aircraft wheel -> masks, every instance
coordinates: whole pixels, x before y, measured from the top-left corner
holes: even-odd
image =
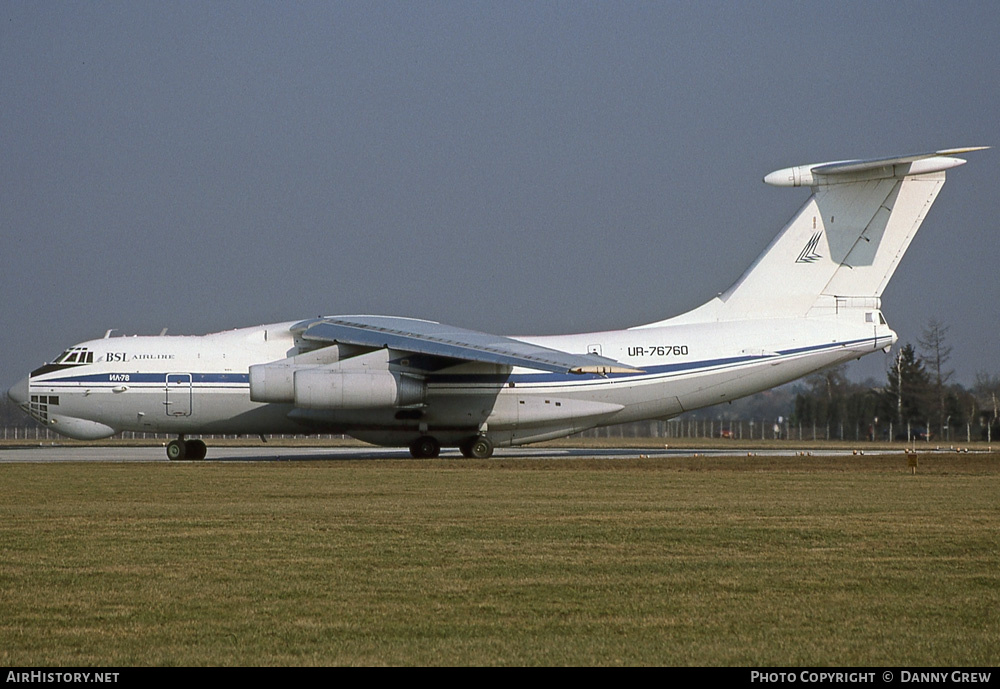
[[[434,458],[439,456],[440,450],[440,443],[434,438],[430,436],[421,436],[411,443],[409,450],[412,456],[419,459],[426,458]]]
[[[470,443],[470,453],[472,458],[483,459],[491,457],[493,453],[493,446],[490,440],[484,436],[479,436]]]
[[[187,459],[198,461],[205,459],[207,452],[207,447],[203,440],[198,439],[185,441],[185,455]]]
[[[469,458],[485,459],[491,457],[493,452],[493,445],[486,436],[477,436],[464,441],[460,446],[460,451],[464,457]]]
[[[185,460],[187,452],[185,442],[181,440],[173,440],[168,443],[166,447],[167,456],[169,460],[174,461]]]

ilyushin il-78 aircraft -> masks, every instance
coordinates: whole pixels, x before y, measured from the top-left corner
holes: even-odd
[[[812,195],[751,266],[729,289],[697,308],[676,317],[623,330],[556,336],[497,336],[419,319],[364,315],[320,317],[195,336],[104,337],[75,345],[10,388],[8,396],[44,426],[75,439],[100,439],[125,430],[178,434],[166,447],[169,459],[204,459],[207,445],[195,436],[210,434],[343,433],[377,445],[408,447],[414,458],[438,457],[442,447],[458,447],[465,457],[486,458],[498,447],[517,446],[570,435],[593,427],[675,415],[746,396],[793,380],[817,370],[890,347],[897,338],[880,311],[880,296],[946,180],[946,171],[966,163],[955,155],[982,149],[976,147],[888,158],[801,165],[769,173],[763,182],[780,187],[811,187]]]

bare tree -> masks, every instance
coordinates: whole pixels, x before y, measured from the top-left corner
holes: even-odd
[[[884,406],[889,413],[894,415],[900,429],[907,423],[921,422],[927,418],[931,384],[923,362],[916,354],[914,347],[909,343],[900,349],[896,360],[887,371],[887,384],[883,389]]]
[[[986,429],[985,438],[992,441],[993,426],[1000,417],[1000,375],[992,375],[985,372],[979,372],[976,376],[975,384],[973,389],[980,407],[984,412],[981,417]]]
[[[938,425],[943,435],[945,433],[946,395],[945,387],[954,372],[945,368],[953,349],[946,343],[948,327],[935,318],[931,318],[918,341],[934,392],[932,412],[937,418]]]

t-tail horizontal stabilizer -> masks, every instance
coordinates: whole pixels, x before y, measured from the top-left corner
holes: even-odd
[[[781,169],[766,175],[763,181],[769,185],[781,187],[815,186],[822,184],[833,184],[856,181],[852,173],[868,173],[865,177],[874,177],[873,173],[887,177],[925,174],[942,171],[965,164],[965,160],[950,156],[987,149],[990,147],[965,147],[904,156],[865,160],[852,160],[804,165]],[[909,166],[902,170],[897,167]]]
[[[813,194],[740,279],[725,292],[699,308],[670,320],[675,323],[814,316],[833,314],[846,305],[858,305],[870,310],[879,309],[881,294],[945,182],[945,171],[967,162],[953,154],[977,151],[988,147],[968,147],[880,159],[838,161],[789,167],[770,173],[763,179],[768,184],[785,187],[810,186]]]

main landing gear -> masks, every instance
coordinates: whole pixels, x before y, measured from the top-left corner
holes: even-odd
[[[201,439],[185,440],[183,434],[176,440],[170,441],[166,447],[166,452],[169,460],[176,461],[188,459],[196,461],[204,459],[207,453],[207,446]]]
[[[484,434],[466,439],[460,444],[459,449],[464,457],[469,458],[485,459],[492,456],[494,447],[491,441]],[[410,444],[409,449],[412,456],[418,459],[434,458],[439,456],[441,448],[439,441],[435,437],[425,435],[418,438]]]
[[[433,437],[429,436],[420,436],[410,444],[409,449],[412,457],[419,459],[434,458],[439,456],[441,447],[439,442]]]
[[[463,442],[460,446],[460,450],[463,456],[467,458],[486,459],[492,456],[493,450],[493,446],[490,440],[484,435],[480,435],[469,439]]]

